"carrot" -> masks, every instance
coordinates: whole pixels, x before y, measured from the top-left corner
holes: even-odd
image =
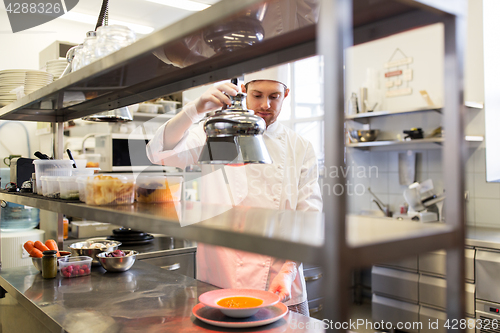
[[[32,257],[36,257],[39,258],[43,257],[43,255],[42,251],[36,248],[33,248],[30,253],[31,258]]]
[[[23,246],[25,250],[29,253],[31,252],[31,251],[34,247],[34,242],[32,241],[29,241],[25,242]]]
[[[57,251],[57,257],[61,256],[60,255],[57,244],[55,241],[55,240],[50,239],[46,241],[45,244],[50,250],[54,250]]]
[[[40,241],[36,241],[34,244],[35,248],[36,248],[42,252],[44,251],[48,251],[49,249],[45,244]]]

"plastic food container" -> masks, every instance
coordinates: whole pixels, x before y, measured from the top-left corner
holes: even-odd
[[[78,186],[79,196],[79,200],[83,202],[86,202],[86,192],[87,178],[90,176],[78,176],[76,180],[77,186]]]
[[[108,174],[101,174],[87,177],[85,189],[85,202],[90,205],[112,205],[133,204],[135,199],[135,193],[134,188],[135,182],[133,178],[122,175]]]
[[[61,275],[66,278],[70,278],[88,275],[91,273],[91,268],[92,258],[87,256],[78,256],[74,257],[61,258],[58,261]]]
[[[61,199],[70,200],[78,200],[79,198],[79,193],[78,184],[76,181],[77,177],[75,176],[65,176],[63,177],[57,177],[57,178],[59,185],[60,193],[60,197]]]
[[[58,180],[59,176],[44,176],[45,183],[42,179],[43,189],[43,195],[50,198],[59,198],[60,196],[60,189]]]
[[[183,177],[179,176],[153,175],[143,176],[142,175],[138,177],[136,184],[136,197],[138,202],[149,203],[179,201],[181,197]]]
[[[100,168],[73,168],[72,171],[71,176],[90,176],[94,174],[100,170]]]
[[[43,185],[40,177],[45,176],[70,176],[72,171],[72,167],[73,161],[69,160],[34,160],[33,163],[35,166],[36,181],[37,189],[37,193],[43,193]]]

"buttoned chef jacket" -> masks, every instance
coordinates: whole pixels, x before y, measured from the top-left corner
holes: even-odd
[[[298,134],[276,121],[263,133],[263,138],[273,162],[272,164],[248,164],[244,166],[223,166],[229,185],[228,190],[222,172],[214,172],[213,165],[201,164],[202,173],[201,202],[210,203],[268,208],[280,210],[322,211],[322,201],[318,179],[318,170],[316,157],[312,145]],[[266,290],[283,265],[285,260],[228,248],[199,243],[197,250],[197,279],[214,285],[221,288],[246,288]],[[147,154],[152,163],[183,168],[188,165],[197,164],[200,153],[206,141],[206,135],[203,129],[203,121],[189,130],[172,150],[163,150],[163,140],[166,123],[157,130],[153,139],[148,143]],[[301,303],[307,300],[302,264],[300,264],[291,292],[291,299],[284,304],[289,305]],[[185,107],[194,107],[194,103],[188,103]]]

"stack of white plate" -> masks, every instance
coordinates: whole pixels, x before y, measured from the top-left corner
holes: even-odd
[[[66,58],[61,58],[63,59],[59,59],[47,61],[46,66],[46,70],[47,72],[52,74],[54,78],[54,80],[57,80],[61,75],[67,66],[68,62]]]
[[[11,103],[17,100],[17,96],[15,93],[11,93],[12,90],[19,87],[24,85],[25,81],[25,76],[26,70],[18,70],[12,69],[14,70],[4,70],[0,71],[0,107]]]
[[[27,95],[49,84],[53,81],[53,74],[44,71],[34,70],[27,70],[26,73],[24,85],[24,93]]]

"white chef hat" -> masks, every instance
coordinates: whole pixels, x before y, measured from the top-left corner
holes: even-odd
[[[281,65],[265,69],[257,72],[246,74],[244,76],[244,81],[245,85],[252,81],[261,80],[267,80],[276,81],[282,83],[287,89],[290,85],[290,67],[288,63]]]

